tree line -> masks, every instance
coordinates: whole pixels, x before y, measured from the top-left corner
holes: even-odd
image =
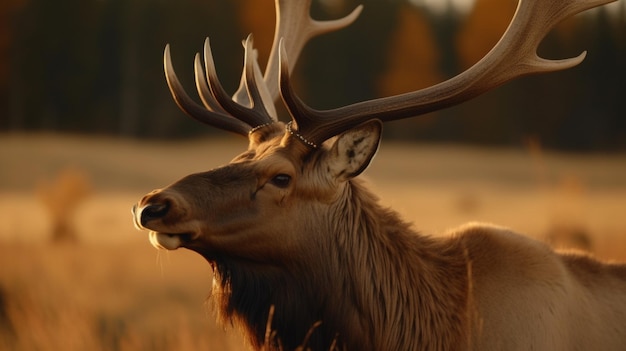
[[[203,37],[210,36],[220,78],[228,91],[235,91],[243,63],[241,41],[248,33],[253,32],[262,62],[271,44],[274,25],[273,0],[6,0],[0,7],[0,131],[54,131],[114,135],[145,138],[179,138],[219,132],[183,116],[170,97],[162,71],[162,58],[164,45],[170,42],[174,63],[180,80],[193,93],[193,55],[202,49]],[[567,150],[626,150],[626,14],[596,11],[560,24],[541,45],[540,55],[550,58],[572,57],[587,49],[587,58],[581,65],[567,71],[523,78],[460,106],[412,119],[390,123],[386,128],[387,137],[424,141],[443,141],[503,145],[519,145],[527,138],[534,138],[551,148]],[[515,9],[515,0],[478,0],[469,14],[434,12],[406,1],[347,0],[314,2],[313,17],[322,19],[341,17],[362,2],[365,6],[361,17],[349,28],[312,40],[301,57],[295,75],[299,93],[310,105],[320,108],[331,108],[366,99],[400,93],[434,84],[461,72],[479,59],[493,46],[505,29]]]

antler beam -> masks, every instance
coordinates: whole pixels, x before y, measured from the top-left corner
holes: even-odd
[[[537,48],[552,27],[564,19],[591,8],[609,3],[615,0],[520,0],[515,14],[510,25],[498,43],[483,59],[456,77],[425,89],[399,95],[362,102],[331,110],[315,110],[305,105],[296,95],[291,84],[289,70],[285,68],[281,70],[280,79],[281,94],[297,126],[297,132],[312,143],[319,144],[331,137],[373,118],[388,121],[396,120],[420,115],[452,106],[468,100],[515,78],[530,74],[562,70],[578,65],[585,57],[585,52],[574,58],[559,60],[549,60],[537,56]],[[280,61],[281,67],[290,67],[287,49],[281,50]]]

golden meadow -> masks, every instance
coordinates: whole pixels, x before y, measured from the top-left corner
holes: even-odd
[[[148,191],[168,184],[187,174],[216,167],[227,162],[247,145],[245,140],[234,137],[158,143],[115,139],[47,134],[32,135],[0,134],[0,350],[241,350],[246,349],[236,330],[215,325],[211,309],[205,302],[211,286],[211,270],[200,256],[189,251],[161,252],[151,247],[145,234],[133,228],[130,207]],[[626,261],[626,155],[562,154],[544,151],[538,143],[531,140],[518,149],[491,149],[453,145],[427,145],[384,142],[372,165],[365,174],[383,202],[397,210],[424,234],[439,235],[447,229],[474,220],[497,223],[560,247],[588,250],[607,260]]]

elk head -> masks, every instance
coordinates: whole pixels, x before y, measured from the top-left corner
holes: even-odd
[[[377,120],[351,131],[335,145],[331,152],[321,147],[323,140],[310,138],[291,123],[278,121],[274,103],[279,97],[279,72],[286,81],[293,66],[287,63],[287,55],[297,57],[306,41],[316,35],[346,26],[357,18],[361,10],[360,6],[346,17],[336,21],[318,22],[308,16],[310,1],[291,1],[279,0],[277,4],[278,23],[273,47],[264,78],[259,69],[251,35],[244,41],[245,55],[241,85],[231,99],[218,81],[208,38],[204,47],[204,68],[198,54],[195,59],[196,86],[204,107],[198,105],[185,93],[171,65],[169,46],[165,49],[164,61],[166,77],[174,99],[182,110],[199,121],[246,136],[249,140],[248,149],[227,165],[204,173],[189,175],[168,187],[146,195],[134,209],[135,222],[138,227],[152,230],[150,237],[153,244],[161,248],[174,249],[182,246],[194,249],[209,258],[227,255],[255,260],[272,261],[291,256],[289,247],[298,239],[292,234],[301,224],[302,205],[310,198],[311,203],[332,201],[336,197],[334,184],[355,176],[365,168],[377,149],[381,126]],[[350,159],[345,158],[345,153],[354,153]],[[323,184],[328,188],[328,192],[323,191]]]
[[[297,96],[290,81],[290,74],[303,45],[313,36],[347,26],[355,20],[361,11],[360,5],[346,18],[325,22],[313,21],[308,14],[311,0],[277,0],[277,24],[273,46],[264,75],[257,63],[252,37],[244,41],[245,61],[240,87],[232,97],[225,92],[217,77],[208,38],[204,47],[204,65],[198,54],[195,59],[196,88],[204,106],[195,103],[184,91],[173,70],[167,45],[164,56],[165,74],[174,99],[183,111],[201,122],[249,137],[248,148],[227,165],[202,173],[189,175],[169,186],[146,195],[133,209],[136,227],[150,231],[150,241],[155,247],[171,250],[182,247],[197,251],[213,265],[217,277],[214,287],[229,297],[218,303],[218,312],[225,318],[238,318],[250,332],[252,344],[258,346],[264,341],[268,305],[277,304],[275,322],[282,338],[292,338],[286,343],[295,347],[312,324],[339,311],[326,311],[320,306],[324,297],[318,297],[297,284],[333,283],[324,277],[337,273],[324,262],[342,259],[323,255],[347,236],[355,242],[363,235],[363,223],[349,223],[354,213],[368,210],[358,203],[364,200],[357,176],[367,167],[377,150],[381,135],[382,122],[416,116],[461,103],[520,76],[569,68],[581,62],[586,54],[563,60],[549,60],[538,57],[536,53],[539,43],[557,22],[587,9],[607,3],[612,0],[521,0],[511,24],[499,42],[483,59],[457,77],[428,88],[395,96],[366,101],[335,109],[320,111],[306,106]],[[281,97],[292,119],[286,124],[278,120],[274,104]],[[331,321],[326,330],[326,340],[335,337]],[[283,305],[294,304],[300,303],[291,310]],[[371,195],[367,201],[375,203]],[[359,321],[352,321],[356,329]]]

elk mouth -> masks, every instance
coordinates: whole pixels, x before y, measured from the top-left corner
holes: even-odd
[[[191,232],[165,232],[159,231],[159,227],[163,227],[162,223],[158,225],[167,214],[170,208],[170,204],[153,204],[140,207],[134,204],[132,211],[135,227],[140,230],[149,230],[149,240],[152,245],[158,249],[175,250],[192,242],[196,236]]]
[[[189,243],[193,240],[193,235],[190,233],[181,233],[177,234],[167,233],[163,233],[155,231],[150,231],[149,236],[149,240],[152,245],[158,249],[175,250],[179,248],[184,246]]]

